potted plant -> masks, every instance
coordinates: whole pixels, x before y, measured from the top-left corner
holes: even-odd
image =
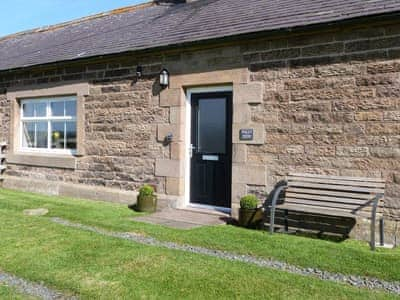
[[[143,212],[155,212],[157,207],[157,197],[154,193],[154,188],[151,186],[146,184],[140,188],[139,193],[137,197],[137,203],[136,207],[138,211]]]
[[[259,200],[255,195],[247,195],[243,197],[242,197],[240,201],[239,220],[239,225],[243,227],[252,228],[257,228],[260,224],[263,219],[262,209],[258,208]]]

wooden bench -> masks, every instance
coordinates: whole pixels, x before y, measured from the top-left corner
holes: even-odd
[[[332,176],[298,173],[290,173],[287,177],[285,184],[276,188],[272,198],[272,203],[270,207],[270,233],[274,232],[276,209],[284,210],[287,219],[287,211],[292,211],[332,216],[356,218],[363,217],[371,220],[371,232],[370,243],[371,249],[375,250],[375,225],[378,216],[383,220],[382,207],[385,185],[384,179],[352,177]],[[288,226],[286,218],[285,223],[286,231]],[[284,197],[280,197],[284,191]]]

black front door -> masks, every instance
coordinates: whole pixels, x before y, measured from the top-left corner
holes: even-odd
[[[223,93],[211,93],[193,94],[191,99],[192,109],[191,155],[191,203],[208,205],[231,208],[231,160],[232,130],[231,126],[232,122],[232,93]]]

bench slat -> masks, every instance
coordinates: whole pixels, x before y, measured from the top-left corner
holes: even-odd
[[[285,203],[305,205],[322,207],[333,208],[352,211],[365,210],[371,210],[371,206],[370,205],[366,206],[354,204],[346,204],[335,202],[330,202],[314,200],[305,199],[301,199],[297,198],[287,197],[285,201]]]
[[[350,204],[359,205],[367,203],[372,200],[373,196],[369,195],[369,199],[359,199],[340,197],[329,196],[319,195],[315,195],[299,193],[292,192],[288,191],[285,196],[287,197],[304,199],[315,200],[323,201],[328,202],[335,202],[339,203]]]
[[[357,214],[351,213],[347,210],[343,210],[331,208],[321,207],[315,206],[301,205],[283,204],[281,205],[277,205],[278,210],[279,209],[284,209],[307,213],[313,213],[323,215],[328,215],[342,217],[348,217],[352,218],[359,217],[364,217],[369,218],[372,216],[368,213],[362,212],[355,213]],[[381,214],[376,214],[379,215]]]
[[[288,174],[288,176],[304,177],[313,178],[318,178],[335,179],[342,180],[357,181],[372,182],[385,183],[385,180],[381,178],[377,178],[359,177],[337,176],[329,175],[320,175],[316,174],[300,173],[293,172]]]
[[[386,184],[382,183],[370,182],[357,181],[343,180],[332,179],[322,178],[312,178],[302,177],[292,176],[287,178],[288,181],[307,182],[313,183],[330,184],[341,186],[341,185],[348,186],[359,187],[376,188],[380,188],[384,189]]]
[[[347,198],[362,199],[366,199],[366,200],[370,199],[374,196],[373,195],[364,193],[357,193],[338,191],[331,190],[311,189],[296,187],[290,187],[290,185],[287,189],[287,192],[292,192],[308,194],[319,195],[324,195],[336,197]]]
[[[379,193],[383,193],[384,189],[372,188],[359,187],[347,186],[339,186],[328,184],[313,183],[303,182],[293,181],[289,181],[287,185],[304,188],[324,189],[333,190],[344,191],[376,194]]]

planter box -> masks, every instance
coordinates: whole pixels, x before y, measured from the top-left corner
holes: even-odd
[[[262,208],[250,209],[244,209],[240,208],[239,211],[239,224],[241,227],[252,228],[258,228],[263,220],[263,212]]]
[[[151,213],[156,211],[157,207],[157,197],[155,196],[143,196],[139,197],[138,195],[136,209],[141,212],[147,212]]]

